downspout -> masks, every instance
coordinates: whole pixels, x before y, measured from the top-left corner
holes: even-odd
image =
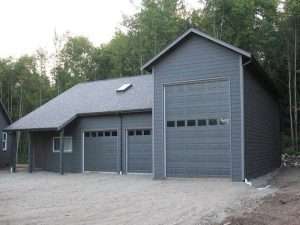
[[[245,117],[245,113],[244,106],[245,108],[244,101],[244,97],[245,99],[244,92],[244,67],[252,63],[252,57],[247,61],[244,64],[242,61],[242,55],[241,58],[241,79],[243,79],[241,82],[241,88],[243,88],[242,92],[241,90],[242,96],[242,103],[243,105],[241,106],[242,110],[242,117],[243,115],[242,121],[243,119],[242,126],[243,126],[242,129],[242,151],[243,157],[242,161],[243,165],[243,179],[245,183],[251,186],[252,184],[248,180],[246,177],[246,173],[245,172],[246,168],[245,163],[246,159],[245,161],[245,122],[244,124]]]

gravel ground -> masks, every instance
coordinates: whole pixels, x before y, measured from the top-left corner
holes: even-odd
[[[227,218],[220,224],[223,225],[271,225],[300,225],[300,168],[282,168],[272,181],[271,184],[272,186],[277,188],[277,191],[271,195],[269,195],[260,200],[258,204],[248,212],[242,213],[238,212]]]
[[[38,172],[31,174],[24,172],[19,172],[15,174],[11,174],[6,171],[0,171],[0,225],[7,225],[93,225],[97,224],[106,225],[167,225],[182,224],[186,225],[213,224],[220,221],[237,210],[249,207],[263,197],[273,192],[271,188],[260,191],[243,183],[234,183],[226,179],[203,178],[199,179],[182,179],[152,180],[151,176],[133,175],[122,176],[110,174],[97,173],[75,174],[67,174],[63,176],[54,173]]]

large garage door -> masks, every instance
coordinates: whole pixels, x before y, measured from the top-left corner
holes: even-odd
[[[127,170],[128,172],[147,173],[151,173],[152,171],[152,140],[151,129],[131,129],[133,130],[128,130],[127,143]]]
[[[99,131],[93,131],[85,132],[84,137],[84,163],[85,171],[106,171],[108,172],[117,171],[117,166],[118,134],[117,130],[103,130]]]
[[[197,177],[202,176],[230,176],[230,159],[229,155],[230,149],[230,106],[229,81],[215,81],[213,82],[207,82],[169,86],[166,87],[165,92],[166,128],[166,168],[167,176]]]

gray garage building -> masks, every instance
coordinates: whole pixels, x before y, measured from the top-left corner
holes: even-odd
[[[154,178],[159,179],[167,177],[193,177],[210,176],[227,177],[235,181],[240,181],[267,173],[280,165],[280,137],[279,108],[276,98],[276,91],[271,81],[250,53],[229,44],[213,38],[204,33],[194,29],[190,29],[178,38],[150,61],[144,65],[142,69],[152,74],[78,84],[14,123],[6,129],[14,137],[16,131],[26,131],[29,135],[30,172],[34,167],[50,171],[71,172],[98,171],[124,173],[152,173]]]

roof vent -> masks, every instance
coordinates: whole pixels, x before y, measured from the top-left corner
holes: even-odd
[[[131,83],[127,83],[125,84],[124,84],[117,89],[116,91],[119,92],[124,92],[128,90],[128,89],[132,87],[132,84]]]

